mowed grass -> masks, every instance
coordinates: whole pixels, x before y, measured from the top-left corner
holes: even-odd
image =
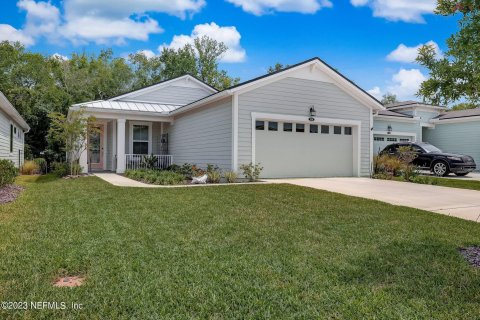
[[[458,188],[476,190],[480,190],[480,181],[476,180],[455,179],[443,178],[432,178],[435,179],[437,185],[442,186],[456,188]]]
[[[47,176],[42,178],[23,177],[18,180],[27,189],[15,203],[0,206],[0,301],[47,301],[83,304],[82,310],[0,310],[0,318],[53,319],[204,319],[290,319],[294,318],[311,319],[327,318],[342,319],[480,319],[480,270],[472,268],[457,251],[460,246],[480,245],[480,224],[417,210],[290,185],[258,185],[155,189],[114,187],[94,177],[66,181]],[[86,285],[75,288],[57,288],[52,286],[53,279],[62,274],[86,276]]]

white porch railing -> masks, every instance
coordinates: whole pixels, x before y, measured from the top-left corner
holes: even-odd
[[[125,154],[125,161],[126,169],[128,170],[145,169],[149,168],[160,169],[165,169],[170,166],[173,162],[172,155],[152,155],[130,154]]]

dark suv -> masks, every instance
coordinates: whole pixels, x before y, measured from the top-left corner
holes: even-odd
[[[446,176],[451,172],[459,176],[464,176],[477,168],[474,160],[472,157],[465,155],[445,153],[433,145],[426,143],[398,143],[389,145],[380,153],[382,154],[397,155],[399,147],[409,147],[416,153],[417,157],[413,160],[413,164],[419,167],[419,168],[429,170],[438,176]]]

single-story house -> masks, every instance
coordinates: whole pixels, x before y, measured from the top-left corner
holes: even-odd
[[[0,93],[0,159],[5,159],[10,160],[14,163],[16,167],[20,167],[24,161],[24,148],[25,134],[31,129],[18,112],[8,100],[1,91]]]
[[[72,105],[71,110],[85,109],[87,114],[95,117],[98,129],[88,138],[89,149],[80,156],[80,163],[86,171],[105,170],[119,173],[141,166],[144,155],[154,155],[159,166],[189,163],[204,167],[208,164],[216,165],[223,170],[239,171],[242,164],[261,163],[263,178],[301,177],[370,176],[373,158],[377,149],[394,137],[414,141],[421,140],[425,130],[437,126],[435,121],[443,121],[436,117],[444,110],[440,107],[426,107],[415,112],[394,107],[386,108],[377,100],[320,59],[313,58],[280,71],[250,80],[221,91],[215,89],[189,74],[106,100],[88,102]],[[426,118],[422,118],[422,111],[426,111]]]
[[[388,105],[385,110],[380,110],[374,114],[374,128],[373,132],[374,146],[374,154],[383,149],[386,145],[397,142],[411,141],[428,142],[432,144],[446,152],[471,155],[479,165],[480,161],[480,108],[468,110],[452,111],[447,112],[446,107],[426,104],[413,101],[407,101]]]

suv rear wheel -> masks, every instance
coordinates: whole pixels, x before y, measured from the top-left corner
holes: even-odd
[[[432,166],[432,170],[435,175],[442,177],[448,175],[449,171],[449,168],[447,163],[442,161],[436,161],[438,162],[434,162]]]

